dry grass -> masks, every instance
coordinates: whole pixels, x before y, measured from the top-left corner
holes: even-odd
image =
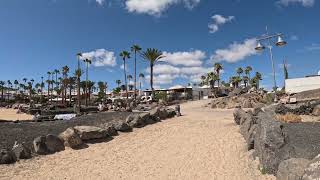
[[[284,115],[276,115],[276,119],[283,122],[288,123],[298,123],[302,122],[302,118],[298,115],[296,115],[292,113],[288,113]]]

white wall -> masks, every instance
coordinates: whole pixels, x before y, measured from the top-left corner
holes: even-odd
[[[285,81],[285,85],[286,91],[288,93],[297,93],[310,90],[319,89],[320,89],[320,76],[315,76],[317,77],[308,77],[304,78],[288,79]]]

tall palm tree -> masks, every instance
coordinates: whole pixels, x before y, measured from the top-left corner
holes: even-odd
[[[54,70],[55,75],[56,87],[57,88],[59,84],[58,83],[58,74],[60,74],[60,71],[57,69]]]
[[[139,76],[139,88],[140,92],[142,88],[142,82],[145,77],[146,76],[142,73],[140,73]]]
[[[120,88],[120,84],[122,83],[121,80],[116,80],[117,87]]]
[[[128,87],[127,89],[128,85],[127,82],[126,67],[126,60],[130,58],[130,53],[126,51],[124,51],[120,53],[120,57],[122,57],[123,61],[124,76],[125,80],[126,94],[127,100],[128,98]]]
[[[211,73],[208,73],[207,77],[207,81],[210,85],[211,88],[214,88],[215,86],[215,82],[219,80],[217,79],[219,79],[217,74],[213,72],[209,72]]]
[[[128,81],[128,86],[132,85],[131,82],[132,78],[133,79],[132,75],[127,75],[127,78],[129,82]]]
[[[49,99],[50,96],[50,91],[51,77],[50,79],[51,75],[51,72],[47,72],[48,77],[47,81],[46,81],[48,85],[47,84],[48,88],[48,101],[50,98]]]
[[[9,79],[7,82],[8,88],[7,93],[8,91],[8,100],[9,102],[10,94],[10,88],[12,88],[12,83]]]
[[[256,84],[257,88],[258,89],[259,89],[260,81],[261,79],[262,81],[262,74],[260,72],[256,72],[255,77],[256,82],[257,86]]]
[[[62,101],[65,106],[67,95],[67,90],[68,78],[69,68],[68,66],[64,66],[63,68],[62,66],[62,73],[63,77],[62,84]]]
[[[78,67],[75,73],[75,74],[77,78],[77,96],[78,106],[79,110],[81,106],[80,93],[80,78],[82,73],[80,65],[80,60],[82,57],[82,53],[77,53]]]
[[[77,77],[71,77],[69,78],[68,79],[69,96],[69,106],[71,106],[72,96],[72,91],[74,88],[75,83],[77,79]]]
[[[240,66],[239,69],[238,67],[236,71],[238,75],[240,78],[242,73],[243,73],[243,70]]]
[[[5,87],[5,82],[4,81],[0,81],[1,94],[1,98],[3,102],[4,100],[4,87],[5,89],[4,85]]]
[[[223,68],[222,64],[220,63],[215,63],[214,65],[214,69],[216,73],[218,80],[217,79],[218,83],[218,87],[220,87],[220,73]]]
[[[89,64],[90,64],[93,62],[89,59],[87,58],[83,60],[85,62],[86,66],[86,82],[85,97],[85,105],[88,106],[88,92],[89,94],[89,95],[90,96],[89,90],[89,88],[88,90],[89,86],[88,82],[89,84],[88,75]],[[90,99],[90,97],[89,97],[89,101]]]
[[[252,70],[252,67],[251,66],[247,66],[244,71],[245,71],[246,77],[247,75],[250,81],[250,74]]]
[[[155,95],[155,94],[153,86],[153,72],[154,64],[159,60],[165,57],[162,52],[156,49],[153,49],[149,48],[144,52],[142,53],[142,57],[146,60],[148,60],[150,64],[150,84],[152,92],[152,96],[154,99]]]
[[[136,65],[137,64],[136,61],[136,57],[137,53],[138,53],[143,49],[137,45],[133,45],[131,48],[131,51],[134,52],[135,59],[134,60],[134,98],[136,101],[136,82],[137,84],[136,80],[137,81]]]
[[[16,91],[16,96],[18,94],[18,90],[19,86],[18,87],[19,83],[18,80],[14,80],[15,89]]]

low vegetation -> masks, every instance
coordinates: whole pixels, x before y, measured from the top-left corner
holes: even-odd
[[[284,115],[276,115],[276,119],[283,122],[288,123],[298,123],[302,122],[302,118],[298,115],[292,113],[288,113]]]

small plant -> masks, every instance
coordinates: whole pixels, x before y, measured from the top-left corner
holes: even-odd
[[[276,115],[276,119],[283,122],[288,123],[298,123],[302,122],[302,118],[298,115],[292,113],[288,113],[284,115]]]
[[[260,170],[261,174],[266,175],[267,174],[267,170],[263,167],[259,167],[259,172]]]

